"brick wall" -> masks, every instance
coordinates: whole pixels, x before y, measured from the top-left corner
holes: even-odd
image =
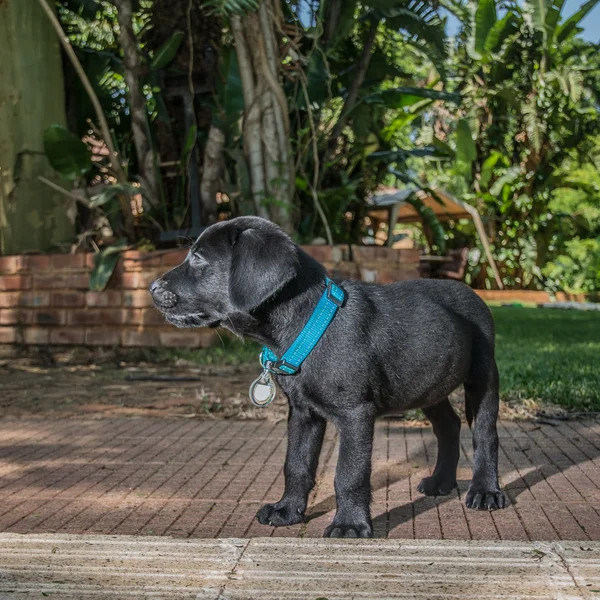
[[[0,257],[0,344],[113,346],[134,347],[206,347],[215,342],[216,331],[200,329],[179,329],[164,323],[160,313],[152,307],[148,286],[156,277],[185,259],[186,249],[166,252],[144,253],[131,251],[124,254],[106,290],[100,293],[88,290],[89,273],[93,265],[93,254],[12,256]],[[382,283],[418,277],[418,252],[414,250],[396,250],[380,247],[308,246],[303,248],[325,265],[334,276],[342,278],[355,278]]]

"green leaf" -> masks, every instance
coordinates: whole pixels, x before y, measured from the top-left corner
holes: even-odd
[[[130,196],[142,193],[139,188],[137,188],[129,184],[115,184],[104,186],[100,191],[92,196],[90,202],[90,207],[95,208],[103,206],[121,194],[124,194]]]
[[[473,139],[470,126],[468,120],[462,117],[457,124],[456,137],[456,157],[458,162],[469,166],[469,170],[473,162],[477,157],[476,147]]]
[[[330,76],[323,54],[318,47],[311,53],[309,65],[306,72],[307,82],[307,91],[310,102],[320,106],[328,96]],[[301,89],[299,92],[299,107],[305,107],[307,102]]]
[[[479,0],[474,15],[474,23],[472,45],[473,58],[480,59],[484,56],[485,52],[486,41],[490,32],[497,21],[495,0]]]
[[[368,105],[364,104],[359,104],[353,112],[352,122],[352,126],[357,138],[365,138],[369,133],[372,122],[372,111]]]
[[[532,24],[536,30],[543,32],[545,37],[547,35],[546,24],[546,20],[548,9],[548,4],[553,0],[525,0],[525,5],[528,10],[531,17]]]
[[[547,7],[547,13],[545,21],[545,27],[548,37],[551,41],[554,37],[564,4],[566,0],[550,0],[550,1]]]
[[[449,101],[459,105],[462,97],[458,94],[426,88],[404,86],[402,87],[392,88],[385,90],[380,90],[364,98],[364,102],[368,104],[382,104],[391,109],[397,109],[412,105],[424,98],[435,100]]]
[[[570,69],[567,75],[567,80],[569,91],[569,98],[573,104],[577,104],[580,100],[583,94],[584,88],[584,79],[583,74],[579,71],[574,69]]]
[[[249,168],[243,151],[239,148],[230,149],[226,148],[225,152],[235,163],[236,177],[240,193],[243,199],[248,199],[252,198],[251,183]]]
[[[196,142],[198,129],[196,125],[192,125],[189,130],[187,135],[183,149],[181,161],[182,165],[185,165],[188,156],[191,152]]]
[[[455,16],[462,22],[467,25],[469,16],[468,6],[460,0],[440,0],[439,4]]]
[[[358,0],[344,0],[341,4],[340,12],[333,35],[333,39],[331,41],[331,46],[335,46],[335,44],[344,40],[350,35],[355,23],[355,12]]]
[[[539,118],[537,106],[535,97],[522,105],[521,110],[523,117],[523,121],[528,137],[536,152],[540,152],[543,141],[542,137],[545,127]]]
[[[447,55],[445,28],[445,22],[439,17],[438,13],[427,4],[422,2],[411,2],[407,8],[401,7],[387,11],[378,11],[385,19],[385,26],[390,29],[397,31],[403,31],[408,34],[410,38],[423,40],[438,52],[442,56]]]
[[[449,144],[445,142],[434,136],[432,142],[433,147],[437,150],[439,154],[444,156],[448,158],[454,159],[456,158],[456,154]]]
[[[98,11],[102,9],[98,2],[95,0],[63,0],[60,4],[69,10],[71,10],[85,19],[91,21],[95,19]]]
[[[424,204],[422,200],[413,194],[406,199],[406,203],[410,204],[417,212],[425,224],[428,226],[432,233],[435,245],[439,248],[440,253],[444,255],[446,248],[446,242],[444,229],[439,220],[432,209]]]
[[[406,161],[410,156],[424,158],[422,157],[447,158],[447,155],[441,150],[433,146],[428,147],[418,148],[408,150],[404,149],[394,150],[389,150],[374,152],[367,157],[369,161],[377,161],[387,164]]]
[[[83,141],[61,125],[52,125],[44,131],[43,140],[45,152],[53,168],[69,181],[73,181],[85,175],[92,168],[91,153]]]
[[[593,10],[600,0],[589,0],[581,6],[580,9],[556,29],[556,39],[558,43],[563,43],[572,33],[576,32],[577,27],[582,20],[588,15],[591,10]]]
[[[236,50],[232,47],[224,48],[221,54],[221,76],[217,85],[219,99],[219,103],[223,108],[225,121],[229,124],[237,121],[244,110],[244,96]]]
[[[104,248],[94,255],[94,267],[90,275],[89,286],[91,291],[103,291],[106,287],[111,277],[118,262],[120,254],[126,249],[127,245],[124,241],[116,245]]]
[[[154,70],[162,69],[166,67],[172,62],[178,51],[185,36],[184,32],[176,31],[171,36],[154,55],[151,65],[151,69]]]
[[[497,51],[502,45],[502,44],[507,38],[518,30],[518,21],[516,15],[512,12],[508,12],[504,17],[496,22],[489,32],[484,46],[485,54],[491,54]]]
[[[481,174],[479,182],[481,188],[485,191],[488,187],[493,175],[493,170],[499,161],[507,166],[508,161],[499,151],[492,151],[489,157],[484,162],[481,169]]]
[[[395,134],[402,129],[407,126],[420,116],[422,110],[428,106],[430,106],[433,101],[427,99],[421,101],[421,104],[412,105],[410,109],[406,111],[399,111],[397,115],[391,123],[380,132],[384,140],[390,141]]]
[[[223,18],[229,18],[232,16],[244,16],[259,9],[260,0],[204,0],[203,5],[209,14],[215,14]]]
[[[412,76],[402,69],[396,64],[394,64],[382,50],[376,48],[371,57],[368,68],[365,80],[368,82],[375,82],[378,84],[383,81],[393,79],[397,77],[407,79]]]
[[[513,166],[508,169],[504,174],[495,181],[490,190],[490,194],[494,196],[499,196],[503,189],[505,185],[509,185],[515,181],[521,175],[521,170],[519,166]]]

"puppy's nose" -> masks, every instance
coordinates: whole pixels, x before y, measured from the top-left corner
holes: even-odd
[[[156,305],[160,308],[172,308],[177,304],[178,298],[176,294],[164,288],[163,282],[159,279],[151,283],[149,290]]]

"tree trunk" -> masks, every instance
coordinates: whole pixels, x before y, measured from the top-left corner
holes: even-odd
[[[124,54],[124,75],[129,91],[129,104],[131,113],[132,133],[138,161],[139,177],[142,187],[143,194],[151,206],[156,206],[159,202],[159,192],[157,184],[155,159],[148,127],[148,119],[145,101],[140,82],[141,70],[141,62],[138,50],[137,39],[133,30],[133,14],[131,0],[114,0],[118,10],[119,34],[119,42]]]
[[[218,207],[216,197],[221,176],[223,157],[223,150],[225,143],[225,135],[220,129],[212,125],[209,131],[208,138],[204,152],[204,163],[200,190],[203,213],[205,224],[211,224],[216,222]]]
[[[73,215],[73,200],[49,188],[39,180],[41,176],[63,187],[64,183],[50,165],[44,151],[43,142],[44,129],[53,124],[66,124],[62,68],[59,41],[38,1],[9,0],[0,3],[0,254],[12,254],[68,248],[75,238]]]
[[[290,234],[293,230],[293,204],[295,180],[290,139],[289,110],[286,97],[279,79],[280,58],[273,23],[276,14],[274,0],[263,0],[258,13],[232,18],[232,27],[242,82],[245,106],[244,133],[244,147],[249,166],[254,206],[257,214],[275,221]]]

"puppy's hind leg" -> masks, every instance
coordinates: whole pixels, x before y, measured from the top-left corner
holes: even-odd
[[[430,477],[426,477],[417,485],[417,490],[427,496],[447,495],[457,486],[456,475],[460,452],[460,433],[461,421],[453,409],[448,399],[436,405],[423,409],[424,414],[431,422],[438,445],[437,462],[433,473]]]
[[[498,477],[498,455],[499,443],[497,431],[497,421],[499,409],[499,377],[494,355],[493,343],[482,339],[475,346],[473,352],[473,361],[469,375],[464,384],[465,392],[466,414],[470,424],[474,418],[473,435],[474,463],[473,468],[473,478],[466,496],[466,507],[482,510],[491,510],[505,508],[505,497],[500,489]]]

